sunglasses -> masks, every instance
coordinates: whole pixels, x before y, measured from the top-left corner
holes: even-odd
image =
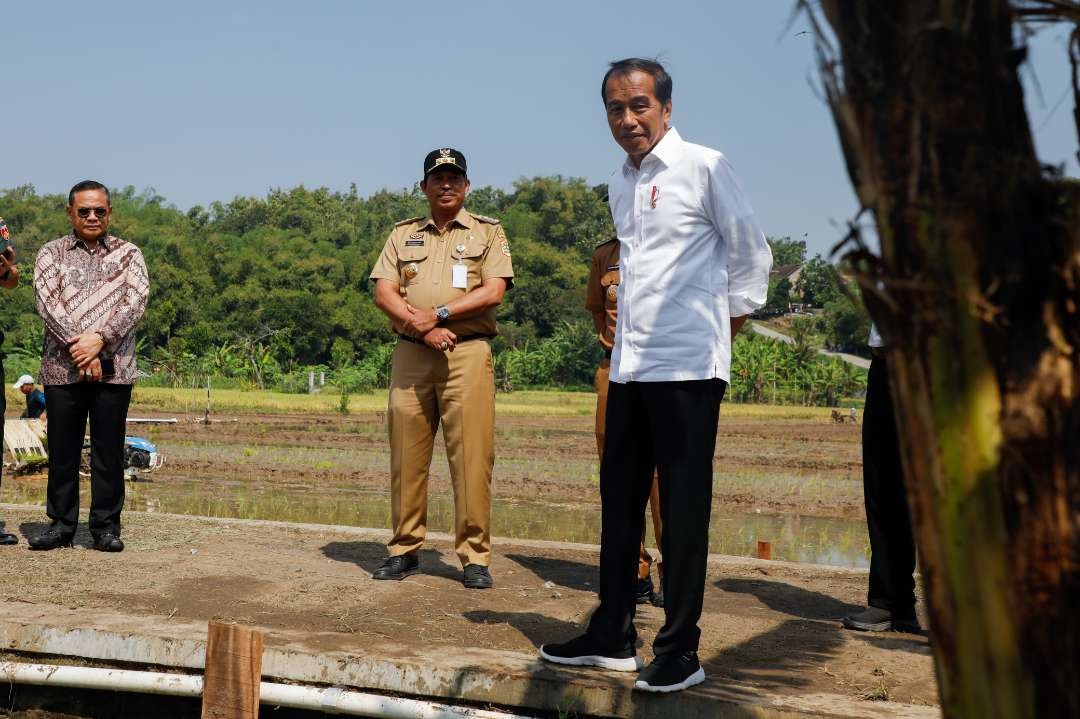
[[[96,217],[101,218],[105,217],[108,213],[108,209],[104,207],[88,208],[77,208],[77,214],[80,218],[87,219],[92,213],[96,215]]]

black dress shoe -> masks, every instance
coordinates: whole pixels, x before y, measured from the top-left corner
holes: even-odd
[[[637,580],[635,600],[637,604],[643,604],[650,603],[653,597],[654,589],[651,577]]]
[[[117,536],[111,533],[105,533],[98,535],[94,535],[93,542],[93,549],[104,552],[122,552],[124,548],[122,540]]]
[[[29,539],[28,544],[30,549],[43,551],[52,550],[61,547],[70,547],[72,544],[73,535],[64,534],[57,529],[50,529],[45,532]]]
[[[13,534],[0,532],[0,545],[14,545],[18,543],[18,537]]]
[[[413,553],[389,557],[384,562],[372,575],[373,579],[380,580],[401,580],[408,576],[419,573],[419,563],[417,555],[414,551]]]
[[[493,581],[488,569],[488,567],[476,564],[469,564],[464,567],[463,584],[465,588],[480,589],[487,589],[493,587]]]

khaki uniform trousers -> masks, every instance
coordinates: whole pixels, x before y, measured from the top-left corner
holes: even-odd
[[[390,557],[418,550],[425,539],[427,519],[427,486],[435,436],[441,422],[454,494],[456,552],[463,566],[468,564],[489,565],[491,549],[490,524],[491,481],[494,458],[494,376],[491,349],[485,340],[472,340],[459,344],[453,352],[440,352],[423,345],[400,340],[393,351],[388,411],[391,452],[391,506],[394,535],[388,546]]]
[[[597,402],[595,424],[595,431],[599,457],[602,463],[604,444],[610,361],[606,357],[597,370],[595,377],[595,387],[597,394]],[[654,471],[649,501],[657,547],[661,546],[662,530],[658,481],[658,474]],[[645,546],[645,531],[643,530],[639,553],[638,580],[648,579],[653,558]],[[657,559],[658,578],[662,581],[663,573],[662,556]]]

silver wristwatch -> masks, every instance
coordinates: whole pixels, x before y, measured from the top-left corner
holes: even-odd
[[[435,310],[437,319],[439,323],[443,323],[449,319],[451,315],[451,312],[447,305],[440,305]]]

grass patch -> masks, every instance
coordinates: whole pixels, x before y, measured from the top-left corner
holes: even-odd
[[[292,413],[335,414],[341,412],[341,395],[335,393],[305,394],[290,394],[265,390],[218,389],[212,392],[212,412],[217,415],[232,413]],[[497,414],[505,416],[590,416],[595,412],[596,396],[590,392],[550,391],[521,391],[496,395]],[[136,385],[132,401],[132,409],[168,412],[197,416],[202,414],[206,405],[205,389],[192,390],[183,388],[145,387]],[[737,419],[777,420],[782,419],[819,420],[829,412],[828,408],[814,407],[724,403],[721,416]],[[350,413],[372,413],[386,411],[388,391],[379,390],[371,393],[349,395],[348,409]]]

